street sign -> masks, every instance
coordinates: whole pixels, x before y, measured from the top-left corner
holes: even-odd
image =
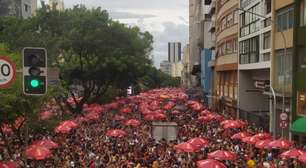
[[[0,56],[0,88],[6,88],[10,86],[15,80],[16,76],[16,67],[15,63],[14,63],[8,58],[4,56]]]
[[[286,121],[280,121],[280,128],[284,129],[288,127],[288,122]]]
[[[60,71],[59,68],[48,68],[47,73],[48,79],[47,77],[48,83],[48,85],[55,86],[59,85],[60,84],[59,75]]]
[[[280,118],[283,122],[284,121],[288,120],[288,114],[286,113],[282,113],[280,114]]]

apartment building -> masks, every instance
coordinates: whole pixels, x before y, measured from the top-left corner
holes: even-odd
[[[190,82],[192,87],[200,87],[201,82],[200,81],[201,70],[200,65],[200,57],[201,51],[203,48],[203,43],[204,39],[203,32],[203,22],[201,22],[202,19],[204,15],[204,5],[205,1],[203,0],[189,0],[189,46],[190,50],[189,57],[189,63],[191,67],[191,71]]]
[[[255,123],[258,127],[262,127],[266,131],[270,130],[269,124],[270,120],[270,82],[271,52],[272,42],[271,38],[272,24],[272,4],[271,0],[240,0],[239,9],[239,51],[238,80],[239,84],[238,99],[238,104],[239,118],[247,120],[251,123]]]
[[[217,0],[216,3],[215,24],[216,28],[215,32],[216,42],[216,54],[214,64],[214,93],[213,97],[214,101],[214,105],[219,111],[231,116],[236,117],[238,93],[238,76],[237,78],[238,63],[238,13],[237,9],[239,4],[239,0]]]
[[[276,110],[271,113],[272,117],[272,121],[270,121],[271,128],[271,132],[273,132],[274,136],[280,136],[291,137],[289,133],[290,123],[286,128],[282,128],[281,124],[280,114],[284,113],[291,116],[292,112],[292,102],[293,70],[293,50],[294,44],[293,40],[294,26],[295,19],[294,18],[294,0],[279,0],[277,1],[272,1],[272,7],[273,13],[272,20],[276,21],[272,26],[272,45],[271,74],[271,85],[274,89],[276,93],[276,103],[274,103],[270,106],[275,106]],[[291,121],[291,117],[290,117],[287,122]]]
[[[35,0],[21,0],[17,1],[7,0],[3,0],[1,1],[0,2],[0,16],[13,16],[23,18],[28,18],[34,15],[37,7],[37,1]]]
[[[294,51],[295,55],[293,61],[293,78],[294,84],[293,82],[292,109],[292,120],[291,131],[293,140],[299,144],[306,144],[306,79],[305,81],[306,73],[306,37],[305,39],[306,33],[306,0],[295,0],[295,6],[294,37],[294,45],[295,43]]]

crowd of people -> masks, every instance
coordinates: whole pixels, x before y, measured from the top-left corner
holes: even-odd
[[[226,130],[220,126],[220,122],[217,120],[203,123],[198,121],[199,113],[207,108],[200,103],[196,104],[201,108],[188,105],[188,97],[181,89],[162,89],[151,91],[127,98],[122,98],[117,100],[110,104],[100,106],[99,118],[80,122],[78,122],[78,127],[66,133],[46,132],[32,134],[29,138],[29,143],[39,140],[48,139],[57,143],[59,147],[52,150],[52,156],[41,160],[28,159],[26,166],[23,160],[23,154],[25,148],[17,145],[13,146],[13,155],[8,155],[7,149],[3,146],[0,147],[0,160],[11,160],[21,167],[42,168],[69,168],[73,167],[80,168],[181,168],[192,168],[197,167],[197,161],[207,159],[207,154],[217,150],[225,150],[237,153],[237,159],[229,161],[219,161],[229,168],[244,168],[248,167],[261,168],[269,167],[272,168],[297,168],[305,166],[296,159],[282,160],[278,156],[283,150],[263,150],[237,140],[230,139],[232,134],[242,131],[245,131],[253,135],[264,131],[249,123],[246,127],[242,128]],[[151,123],[155,121],[174,122],[177,124],[177,136],[176,140],[170,140],[164,139],[156,140],[152,134],[153,128]],[[198,152],[183,152],[175,149],[175,145],[196,137],[202,137],[206,139],[210,142],[209,146],[201,148]],[[149,111],[159,111],[165,114],[167,118],[146,120],[143,114]],[[118,129],[126,131],[126,135],[121,137],[111,137],[106,135],[107,131],[112,129]],[[128,119],[137,119],[141,124],[136,127],[124,125],[124,121]],[[122,113],[121,108],[129,108],[129,111]],[[10,144],[19,144],[12,142],[15,140],[8,137]],[[225,117],[230,120],[230,115]]]

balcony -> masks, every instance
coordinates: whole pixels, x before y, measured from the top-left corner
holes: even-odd
[[[212,0],[211,4],[209,6],[208,10],[208,14],[212,16],[215,12],[216,8],[216,0]]]
[[[209,32],[214,33],[216,29],[216,25],[215,20],[212,19],[212,23],[211,21],[208,31],[209,29]]]

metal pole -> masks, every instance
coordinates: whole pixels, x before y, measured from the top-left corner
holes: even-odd
[[[274,139],[276,136],[276,128],[275,124],[276,118],[276,96],[275,91],[272,85],[270,83],[270,88],[272,92],[274,105],[273,104],[273,109],[272,114],[273,112],[272,116],[269,117],[273,117],[272,118],[271,122],[272,121],[270,128],[272,128]],[[274,125],[272,124],[273,122],[274,124]]]

